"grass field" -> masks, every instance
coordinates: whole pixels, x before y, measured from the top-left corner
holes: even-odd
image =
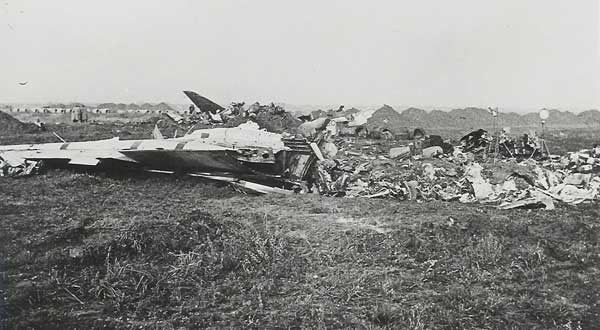
[[[0,329],[241,329],[305,329],[597,329],[600,323],[600,230],[598,202],[574,207],[560,205],[553,211],[527,210],[502,211],[488,206],[440,202],[423,203],[324,197],[312,195],[276,196],[252,196],[240,194],[218,183],[186,178],[124,174],[78,173],[51,169],[47,174],[23,179],[0,178],[0,273],[2,301]],[[67,127],[62,131],[71,139],[88,133],[107,138],[117,129],[132,136],[149,132],[139,127],[121,128],[98,125],[102,128],[85,132]],[[595,136],[564,140],[560,148],[588,147]],[[20,136],[20,140],[52,139],[45,134]]]

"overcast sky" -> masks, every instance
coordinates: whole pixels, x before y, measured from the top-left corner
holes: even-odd
[[[451,107],[458,106],[489,106],[527,108],[556,107],[564,109],[600,108],[600,12],[598,0],[531,0],[375,1],[189,0],[164,1],[152,0],[114,0],[92,1],[70,0],[1,0],[0,25],[0,102],[138,102],[142,101],[188,103],[182,89],[194,90],[222,104],[232,101],[275,101],[296,104],[380,104]]]

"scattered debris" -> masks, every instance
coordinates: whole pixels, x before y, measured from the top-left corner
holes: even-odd
[[[22,160],[14,158],[9,155],[3,155],[0,159],[0,177],[23,177],[31,175],[40,173],[44,162],[38,161],[32,161]]]
[[[551,155],[544,147],[544,140],[533,132],[523,135],[518,141],[510,137],[508,127],[493,136],[481,129],[469,133],[454,144],[438,135],[427,135],[418,128],[401,138],[398,130],[393,131],[386,128],[398,120],[397,113],[389,107],[365,112],[346,111],[342,106],[336,110],[311,113],[302,122],[277,104],[262,105],[257,102],[246,107],[244,102],[235,102],[224,108],[194,92],[184,91],[194,104],[184,116],[168,111],[163,113],[177,123],[193,123],[183,137],[165,138],[156,124],[152,133],[153,140],[120,140],[116,138],[100,141],[0,146],[0,167],[2,176],[22,176],[38,173],[42,165],[51,166],[81,165],[102,167],[105,163],[125,168],[165,173],[182,173],[227,182],[239,190],[263,193],[317,193],[329,196],[380,198],[416,201],[440,200],[491,204],[503,209],[524,208],[554,209],[556,203],[577,204],[596,199],[600,191],[600,146],[560,156]],[[211,128],[194,129],[201,123]],[[86,121],[75,112],[76,121]],[[348,127],[356,130],[348,135]]]
[[[441,147],[431,147],[421,150],[408,146],[389,148],[389,159],[385,159],[381,154],[361,151],[345,151],[346,157],[335,159],[336,166],[318,166],[318,179],[326,181],[317,183],[320,194],[351,197],[382,198],[424,201],[437,199],[446,201],[455,200],[465,203],[476,202],[497,205],[501,209],[542,207],[549,210],[555,208],[555,201],[574,205],[597,198],[600,191],[600,167],[591,155],[599,155],[585,150],[560,157],[548,157],[544,161],[530,159],[519,162],[514,158],[500,160],[496,162],[476,162],[473,153],[465,150],[475,150],[479,153],[485,153],[485,149],[472,148],[477,142],[472,141],[456,148],[452,154],[445,153]],[[485,132],[478,132],[474,138],[478,139],[485,136]]]
[[[184,122],[184,117],[175,112],[171,111],[165,111],[164,114],[166,116],[170,119],[179,124]]]
[[[411,152],[411,151],[410,147],[406,146],[402,146],[404,147],[399,147],[391,148],[389,152],[389,157],[393,159],[396,158],[402,158],[410,156]]]

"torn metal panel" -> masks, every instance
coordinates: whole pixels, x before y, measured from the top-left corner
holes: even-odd
[[[554,200],[547,195],[539,191],[534,190],[530,192],[529,197],[510,202],[505,202],[501,203],[498,207],[500,209],[530,208],[539,208],[541,207],[547,210],[551,210],[555,209]]]
[[[293,194],[295,191],[280,188],[257,183],[233,177],[208,174],[197,173],[193,173],[189,176],[193,176],[200,177],[220,181],[227,182],[238,188],[245,190],[251,191],[256,193],[265,194],[275,193],[280,194]]]
[[[224,128],[202,129],[196,130],[180,139],[191,139],[200,142],[219,145],[234,148],[243,146],[247,147],[257,146],[271,148],[276,152],[286,149],[281,134],[274,133],[243,127],[235,127],[233,128]]]
[[[34,174],[39,173],[43,165],[41,161],[33,161],[23,160],[22,163],[15,164],[14,161],[11,165],[3,159],[4,154],[0,154],[0,177],[17,177],[28,176]]]
[[[164,137],[157,124],[156,123],[152,133],[153,139],[163,140],[164,138]]]
[[[95,166],[99,164],[100,160],[96,158],[78,157],[73,157],[75,158],[71,158],[68,164],[73,165]]]
[[[183,117],[177,113],[172,111],[168,111],[163,113],[170,119],[177,123],[180,123],[184,121],[184,117]]]
[[[283,140],[286,150],[279,154],[280,165],[283,170],[284,176],[293,181],[302,181],[307,179],[310,175],[310,171],[314,166],[317,159],[316,155],[307,141],[303,139],[289,138],[283,138]]]
[[[17,167],[23,165],[25,162],[25,158],[23,158],[21,154],[20,156],[19,154],[12,151],[9,151],[1,153],[2,160],[4,161],[5,165],[6,166]]]

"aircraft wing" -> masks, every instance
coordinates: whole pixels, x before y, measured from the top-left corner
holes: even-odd
[[[26,160],[37,161],[63,161],[71,165],[84,165],[93,166],[98,165],[101,161],[110,159],[131,162],[135,162],[135,161],[117,152],[93,151],[85,151],[81,150],[73,151],[68,150],[64,151],[42,150],[27,150],[23,151],[12,151],[0,152],[0,156],[12,166],[17,166]]]
[[[26,160],[33,161],[49,161],[72,165],[80,165],[95,166],[105,161],[120,161],[137,164],[142,167],[152,169],[164,169],[182,171],[224,171],[238,173],[250,173],[254,171],[241,161],[244,157],[244,149],[235,149],[192,139],[148,140],[125,140],[121,141],[117,138],[107,140],[80,142],[74,142],[4,146],[0,146],[0,157],[11,166],[15,167],[24,165]],[[274,162],[274,160],[261,158],[266,163]],[[268,158],[274,157],[270,153]]]
[[[117,151],[119,142],[118,137],[113,139],[84,142],[74,142],[21,145],[0,146],[0,156],[12,166],[22,163],[26,160],[39,161],[63,161],[73,165],[97,165],[103,160],[109,159],[130,162],[136,162]]]

